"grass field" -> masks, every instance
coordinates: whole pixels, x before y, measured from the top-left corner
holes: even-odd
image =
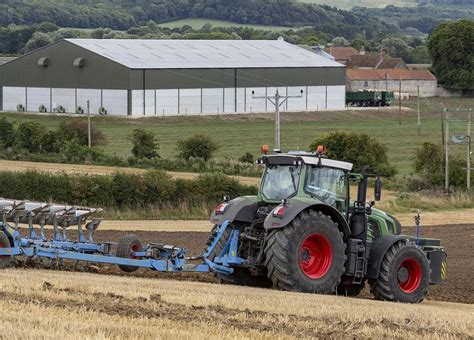
[[[215,27],[247,27],[264,30],[271,31],[280,31],[289,30],[289,27],[275,26],[256,25],[235,23],[230,21],[216,20],[212,19],[192,18],[183,19],[164,23],[163,23],[158,26],[162,27],[173,28],[181,27],[185,25],[191,26],[194,29],[198,29],[202,28],[206,24],[210,24]]]
[[[424,100],[421,107],[422,117],[421,134],[417,133],[417,115],[415,110],[402,110],[402,126],[398,122],[398,108],[375,110],[350,110],[335,112],[282,113],[282,146],[284,150],[306,150],[313,139],[322,134],[334,131],[351,131],[368,133],[387,145],[389,159],[398,169],[401,175],[410,173],[413,153],[424,141],[441,142],[441,129],[440,116],[443,105],[450,107],[474,107],[474,99],[431,99],[429,103]],[[268,144],[272,147],[274,139],[274,130],[273,113],[261,114],[232,115],[220,116],[154,117],[132,119],[108,117],[93,117],[93,124],[107,135],[108,143],[105,147],[106,153],[126,156],[130,155],[131,145],[127,137],[134,128],[143,128],[151,130],[157,134],[160,146],[160,153],[163,157],[172,158],[176,155],[176,141],[197,133],[209,135],[219,143],[220,147],[215,156],[237,158],[247,152],[258,155],[261,144]],[[54,129],[63,121],[71,117],[23,114],[15,113],[0,114],[15,122],[36,121]],[[408,101],[403,104],[412,108],[416,107],[416,101]]]
[[[43,338],[153,338],[249,338],[270,339],[279,338],[352,337],[467,338],[474,336],[474,312],[472,305],[429,301],[416,305],[397,304],[330,296],[323,296],[214,284],[166,280],[51,271],[11,269],[2,271],[0,282],[0,307],[7,312],[0,322],[3,332],[10,338],[34,339]]]

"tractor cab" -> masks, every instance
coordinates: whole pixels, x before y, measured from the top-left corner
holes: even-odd
[[[324,158],[322,154],[305,152],[289,152],[285,154],[264,155],[258,162],[265,165],[265,169],[263,175],[259,192],[260,200],[270,203],[295,198],[316,200],[341,210],[347,210],[349,199],[349,190],[350,172],[353,166],[351,163],[333,160]]]

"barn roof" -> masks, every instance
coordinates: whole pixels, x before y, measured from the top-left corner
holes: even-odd
[[[260,68],[325,67],[342,67],[344,65],[281,40],[150,40],[128,39],[66,39],[67,41],[132,69],[185,69],[190,68],[194,69],[205,68]]]
[[[380,69],[376,70],[368,69],[347,69],[347,76],[349,80],[412,80],[436,80],[436,78],[430,71],[426,70],[418,70],[396,69]]]
[[[328,47],[327,52],[333,56],[336,60],[349,60],[351,56],[356,55],[358,55],[360,52],[356,49],[352,47]]]

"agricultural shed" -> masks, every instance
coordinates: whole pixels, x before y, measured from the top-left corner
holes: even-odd
[[[91,113],[98,113],[100,108],[106,110],[107,114],[136,116],[169,115],[221,114],[274,111],[274,107],[266,100],[258,97],[274,94],[278,88],[280,95],[299,96],[290,99],[280,108],[285,111],[297,111],[344,108],[345,102],[345,88],[346,78],[344,65],[279,39],[274,41],[158,40],[125,40],[65,39],[21,57],[0,67],[0,98],[3,93],[0,109],[6,111],[21,109],[28,111],[67,112],[86,111],[86,101],[90,102]]]

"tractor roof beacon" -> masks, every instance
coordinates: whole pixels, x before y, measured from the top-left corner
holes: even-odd
[[[366,166],[359,174],[351,173],[353,164],[325,158],[323,147],[319,147],[316,153],[296,152],[265,154],[257,161],[265,167],[258,195],[239,197],[218,205],[210,219],[215,226],[210,236],[210,244],[219,236],[219,241],[208,258],[216,264],[234,267],[233,274],[217,274],[222,282],[256,286],[273,286],[284,290],[325,294],[358,295],[367,281],[376,299],[392,301],[415,303],[422,301],[427,292],[429,284],[436,284],[444,279],[446,254],[437,239],[417,239],[401,234],[401,225],[394,217],[373,207],[376,202],[366,203],[366,194],[370,175]],[[350,199],[350,182],[358,182],[358,194],[354,201]],[[381,180],[375,179],[375,200],[381,200]],[[238,261],[226,254],[233,243]],[[261,151],[269,150],[265,145]]]
[[[417,239],[401,234],[401,224],[393,217],[373,207],[374,203],[366,204],[366,194],[369,175],[367,167],[359,174],[351,173],[352,164],[328,159],[323,156],[324,147],[319,147],[316,153],[297,152],[264,154],[259,161],[265,168],[258,195],[241,197],[230,200],[227,196],[211,215],[212,228],[205,252],[199,256],[187,257],[185,249],[160,243],[142,244],[134,234],[127,235],[117,242],[95,242],[92,236],[102,220],[92,217],[102,209],[18,200],[0,199],[0,269],[7,267],[19,256],[42,260],[54,267],[61,266],[64,261],[74,261],[74,267],[79,269],[79,263],[103,263],[117,265],[125,272],[132,272],[140,268],[166,272],[214,272],[222,282],[243,285],[271,287],[292,291],[353,296],[358,295],[367,281],[376,299],[415,303],[422,301],[430,284],[436,284],[443,280],[446,272],[446,255],[438,239]],[[358,182],[358,194],[356,200],[351,200],[349,187],[352,181]],[[68,239],[67,229],[77,225],[78,241]],[[375,199],[381,198],[381,181],[377,178],[375,182]],[[53,239],[46,239],[45,228],[48,224],[53,230]],[[20,223],[28,226],[27,235],[21,235]]]

